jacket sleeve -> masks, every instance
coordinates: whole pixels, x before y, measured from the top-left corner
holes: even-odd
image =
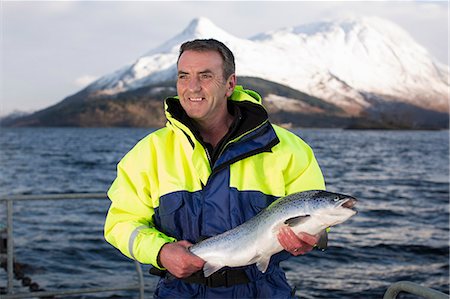
[[[302,141],[303,145],[303,153],[297,155],[293,155],[291,159],[290,164],[285,171],[285,178],[286,186],[285,184],[286,196],[293,193],[311,190],[325,190],[325,183],[323,175],[318,163],[312,150],[307,144]]]
[[[284,155],[283,173],[285,185],[285,196],[293,193],[311,190],[325,190],[325,181],[321,170],[311,147],[299,137],[288,131],[283,129],[277,128],[277,133],[280,137],[282,146],[281,151],[283,151]]]
[[[120,250],[123,254],[144,264],[151,264],[156,267],[160,268],[157,262],[157,257],[162,246],[167,243],[175,241],[175,239],[169,237],[156,229],[152,220],[155,206],[159,200],[151,198],[151,172],[148,168],[151,162],[151,153],[148,147],[143,146],[143,141],[131,150],[119,163],[117,169],[117,176],[107,193],[111,201],[111,205],[107,214],[104,229],[105,239],[112,245]]]
[[[308,144],[298,137],[287,131],[284,131],[285,134],[283,140],[283,149],[285,153],[289,153],[288,157],[284,166],[283,173],[285,184],[285,195],[293,194],[293,193],[311,190],[325,190],[325,183],[323,175],[312,149]],[[293,256],[288,252],[283,250],[271,257],[272,262],[276,264]],[[280,132],[282,137],[283,132]]]

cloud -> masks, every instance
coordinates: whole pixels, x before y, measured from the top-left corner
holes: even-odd
[[[89,75],[84,75],[80,77],[79,76],[76,80],[75,78],[74,84],[78,87],[81,88],[85,87],[91,83],[98,79],[98,77],[97,76]]]

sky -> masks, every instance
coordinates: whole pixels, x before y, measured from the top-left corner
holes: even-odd
[[[447,65],[449,60],[449,1],[229,1],[16,1],[0,0],[1,33],[0,38],[0,117],[15,112],[31,112],[46,108],[81,90],[96,79],[133,63],[136,59],[178,34],[196,17],[207,17],[220,28],[240,38],[248,38],[266,31],[349,16],[375,16],[391,20],[407,31],[420,44],[425,47],[436,60]]]

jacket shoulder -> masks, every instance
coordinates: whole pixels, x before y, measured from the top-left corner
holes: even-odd
[[[143,147],[147,147],[153,143],[166,139],[171,132],[168,128],[164,127],[151,132],[145,136],[135,144],[134,148],[132,150],[135,148]]]
[[[300,137],[294,133],[286,129],[279,126],[275,125],[272,124],[276,134],[278,137],[280,141],[280,146],[285,147],[293,147],[297,148],[300,147],[305,149],[306,150],[310,151],[311,149],[309,145]]]
[[[125,163],[137,160],[147,159],[150,158],[152,152],[157,148],[166,144],[167,139],[170,134],[170,130],[166,128],[161,128],[146,135],[133,146],[126,154],[121,161],[122,164]]]

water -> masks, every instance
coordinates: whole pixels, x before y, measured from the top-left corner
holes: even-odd
[[[297,287],[299,298],[380,298],[391,283],[401,280],[407,280],[448,293],[449,289],[449,142],[448,131],[356,131],[305,129],[295,131],[312,146],[324,173],[329,190],[353,195],[359,199],[358,214],[347,222],[333,228],[330,234],[329,248],[326,252],[317,251],[283,262],[289,282]],[[50,201],[16,202],[14,206],[15,260],[22,264],[24,273],[45,290],[107,286],[132,283],[136,281],[133,263],[104,241],[102,228],[109,201],[105,200]],[[22,129],[0,129],[0,195],[81,192],[105,192],[115,177],[116,162],[139,140],[153,130],[143,129],[26,128]],[[114,292],[92,295],[80,296],[72,298],[137,298],[136,292]],[[144,266],[147,297],[151,297],[157,279],[147,273],[148,267]],[[0,269],[0,288],[6,285],[6,273]],[[27,291],[19,282],[15,280],[16,291]],[[0,213],[0,225],[6,221],[3,206]],[[399,298],[414,298],[402,294]]]

